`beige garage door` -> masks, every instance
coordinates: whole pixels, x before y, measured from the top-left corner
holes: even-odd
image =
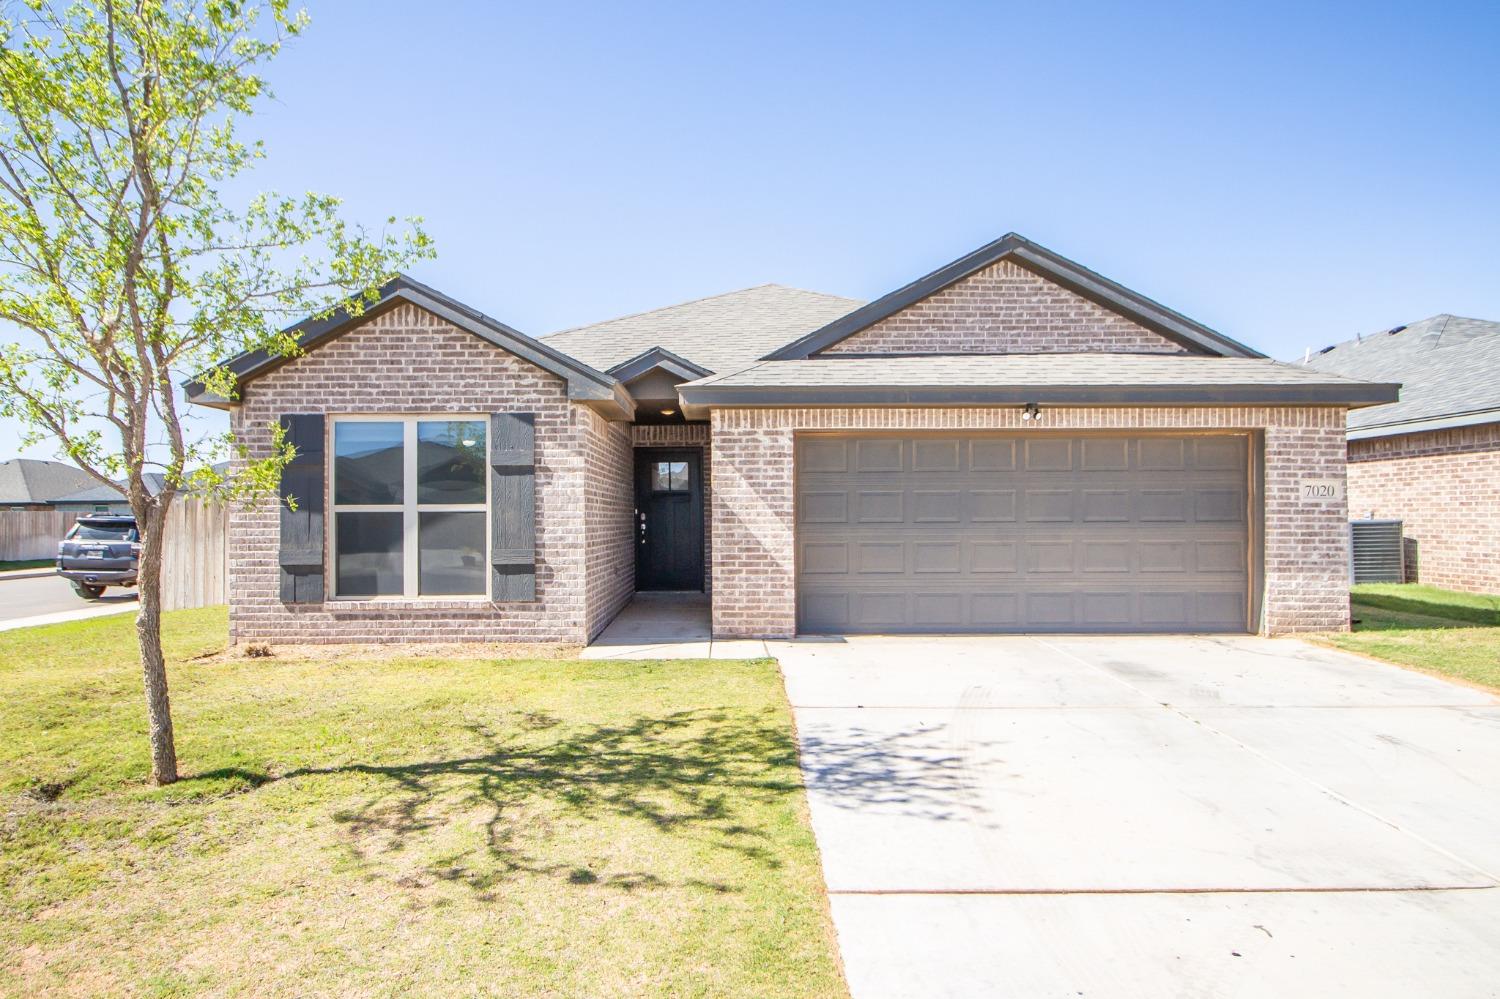
[[[1246,630],[1249,588],[1248,441],[1245,436],[808,435],[797,441],[798,630],[808,633],[877,632],[1234,632]]]

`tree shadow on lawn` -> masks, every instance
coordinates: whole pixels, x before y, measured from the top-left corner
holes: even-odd
[[[517,722],[503,732],[481,725],[466,726],[467,735],[481,743],[482,750],[445,759],[385,765],[358,763],[296,769],[274,778],[262,773],[234,772],[251,787],[303,777],[356,774],[380,778],[383,787],[357,807],[341,810],[332,817],[346,829],[356,863],[373,863],[378,855],[402,851],[476,807],[487,813],[483,862],[462,851],[427,864],[424,876],[404,875],[400,880],[407,888],[426,880],[461,881],[483,896],[506,878],[525,875],[555,877],[572,884],[632,889],[689,886],[720,892],[739,890],[727,883],[691,878],[675,881],[648,871],[596,872],[587,860],[569,861],[540,857],[531,843],[558,846],[545,827],[560,818],[621,818],[733,853],[770,870],[782,863],[766,829],[766,810],[801,790],[796,743],[782,715],[716,710],[687,710],[615,724],[583,728],[567,727],[545,715],[516,713]],[[927,740],[932,728],[881,734],[853,733],[852,739],[806,739],[808,784],[815,793],[841,807],[901,808],[929,817],[950,818],[953,795],[963,790],[960,762]],[[222,770],[198,775],[204,779],[231,776]]]

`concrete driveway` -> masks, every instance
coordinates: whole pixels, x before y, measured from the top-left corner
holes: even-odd
[[[795,711],[812,816],[850,985],[856,998],[963,996],[1078,997],[1500,996],[1500,700],[1478,691],[1292,640],[1168,638],[869,638],[773,643]]]

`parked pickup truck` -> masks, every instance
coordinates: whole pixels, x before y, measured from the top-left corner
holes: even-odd
[[[99,599],[107,586],[136,586],[140,537],[134,517],[126,515],[88,515],[79,518],[60,543],[57,561],[58,574],[71,581],[75,592],[86,600]]]

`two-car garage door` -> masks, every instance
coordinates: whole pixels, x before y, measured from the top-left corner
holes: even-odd
[[[1249,449],[1245,436],[866,435],[799,435],[797,449],[798,628],[804,632],[1220,632],[1247,630],[1249,598]]]

